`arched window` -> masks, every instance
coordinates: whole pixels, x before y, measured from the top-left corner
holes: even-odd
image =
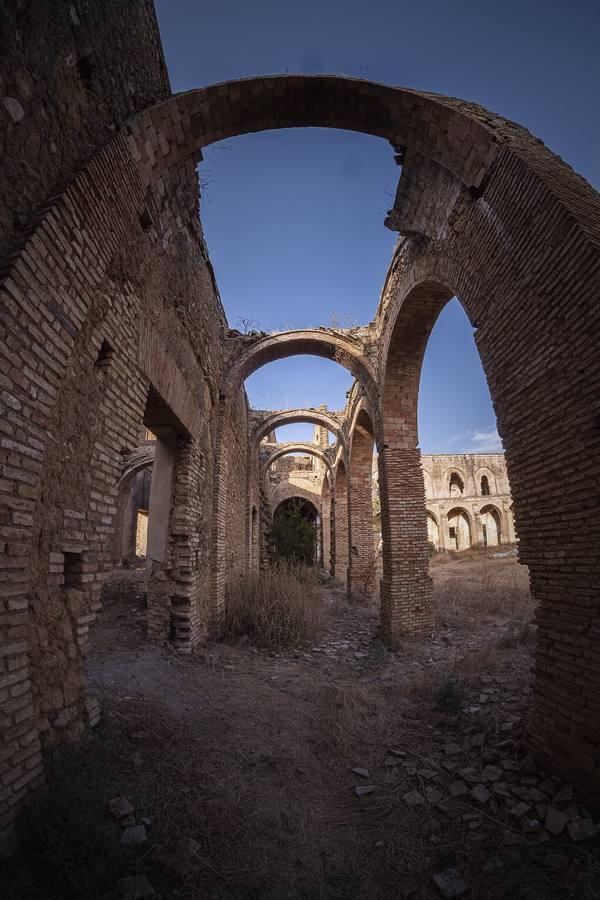
[[[490,496],[490,490],[489,481],[487,475],[482,475],[481,480],[481,496]]]
[[[454,472],[451,475],[449,482],[449,490],[450,496],[462,496],[464,493],[464,483],[462,479],[458,473]]]

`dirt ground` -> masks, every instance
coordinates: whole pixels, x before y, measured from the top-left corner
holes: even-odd
[[[522,746],[522,718],[528,695],[533,640],[526,571],[513,556],[474,555],[436,560],[432,567],[436,597],[436,632],[427,639],[407,641],[391,654],[378,637],[378,615],[374,607],[349,607],[339,586],[322,587],[326,623],[312,646],[277,653],[245,645],[213,644],[189,658],[145,641],[143,597],[126,578],[114,581],[94,632],[88,665],[91,692],[99,698],[104,713],[91,747],[60,759],[23,826],[30,862],[13,873],[9,897],[147,897],[262,900],[345,898],[385,899],[464,896],[472,898],[600,898],[600,863],[593,811],[565,785],[538,772]],[[116,797],[126,797],[133,809],[119,821],[107,804]],[[141,844],[121,845],[132,827]]]

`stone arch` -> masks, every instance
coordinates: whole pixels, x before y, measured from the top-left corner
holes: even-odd
[[[375,560],[373,530],[373,506],[372,489],[373,453],[375,442],[375,432],[372,416],[363,402],[355,412],[350,432],[348,514],[350,552],[348,570],[348,598],[352,596],[353,592],[364,595],[371,592],[375,575]]]
[[[494,504],[488,503],[480,509],[479,516],[484,546],[495,546],[505,542],[502,526],[502,511]]]
[[[496,479],[492,471],[487,467],[479,467],[475,474],[476,491],[478,496],[492,496],[498,493]],[[487,492],[484,490],[487,483]]]
[[[466,480],[464,472],[457,467],[452,467],[445,472],[443,477],[444,495],[447,497],[456,497],[466,495]]]
[[[289,442],[291,443],[280,446],[269,455],[263,462],[261,466],[261,474],[265,474],[273,463],[282,456],[300,453],[313,456],[318,459],[326,465],[328,470],[332,472],[332,464],[329,455],[314,445],[305,443],[299,443]]]
[[[462,550],[469,549],[473,542],[473,525],[471,517],[468,511],[462,507],[455,507],[447,512],[449,538],[450,540],[450,549]]]
[[[257,446],[267,434],[285,425],[306,422],[311,424],[322,425],[335,435],[339,443],[345,446],[346,442],[345,432],[338,419],[331,414],[323,411],[306,408],[302,409],[283,410],[270,412],[256,424],[250,438],[252,446]]]

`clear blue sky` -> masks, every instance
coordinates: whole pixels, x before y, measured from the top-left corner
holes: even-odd
[[[472,99],[526,126],[596,186],[600,186],[600,0],[506,0],[502,3],[485,0],[422,0],[418,3],[395,0],[305,0],[301,3],[284,0],[222,0],[213,4],[198,0],[157,0],[157,13],[174,92],[239,77],[282,72],[347,74]],[[396,237],[382,225],[399,175],[387,142],[359,134],[319,129],[296,129],[238,137],[208,149],[200,169],[202,183],[201,216],[230,326],[239,327],[239,318],[251,319],[266,330],[330,323],[332,315],[342,324],[367,323],[373,318]],[[469,324],[457,300],[444,309],[431,338],[424,363],[419,404],[420,444],[423,452],[454,452],[498,449],[494,413]],[[346,370],[330,362],[310,357],[298,357],[265,366],[245,383],[252,404],[259,407],[315,406],[324,401],[331,408],[342,408],[351,380]],[[280,430],[279,439],[307,439],[312,427],[299,425]]]

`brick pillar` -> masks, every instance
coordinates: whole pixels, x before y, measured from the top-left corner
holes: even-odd
[[[331,493],[330,508],[330,571],[333,576],[335,576],[336,564],[336,533],[335,529],[336,511],[336,506],[334,492]]]
[[[201,535],[198,528],[202,509],[202,476],[204,465],[204,455],[199,440],[179,437],[178,442],[169,533],[168,573],[170,588],[170,639],[179,652],[189,653],[204,636],[205,625],[203,611],[205,604],[201,595],[206,591],[206,570],[200,572],[198,566],[200,555]]]
[[[335,562],[334,575],[337,580],[343,584],[347,584],[349,557],[349,516],[348,493],[348,482],[346,472],[342,462],[338,466],[334,488],[335,496]]]
[[[350,510],[349,520],[351,524],[350,541],[350,552],[348,572],[348,599],[354,594],[365,595],[369,593],[373,576],[374,557],[373,542],[372,466],[373,462],[373,438],[364,428],[357,424],[353,432],[352,439],[350,461],[349,500]]]
[[[393,645],[403,636],[429,632],[433,626],[432,597],[432,581],[428,573],[428,551],[424,488],[419,449],[383,448],[378,457],[382,520],[383,552],[383,575],[380,592],[382,634]]]
[[[214,637],[218,636],[221,630],[225,604],[225,597],[227,578],[226,536],[228,509],[228,490],[230,466],[230,449],[233,441],[231,433],[231,404],[226,397],[221,403],[217,431],[217,443],[213,481],[213,517],[211,541],[211,602],[212,612],[209,630]]]
[[[147,627],[149,638],[165,641],[169,638],[170,609],[170,593],[167,575],[165,569],[174,473],[176,458],[176,434],[171,428],[156,429],[157,437],[150,495],[146,563]]]
[[[321,508],[322,557],[322,566],[327,571],[331,571],[332,562],[331,555],[331,501],[330,492],[326,480],[324,482],[324,490],[322,495]]]

